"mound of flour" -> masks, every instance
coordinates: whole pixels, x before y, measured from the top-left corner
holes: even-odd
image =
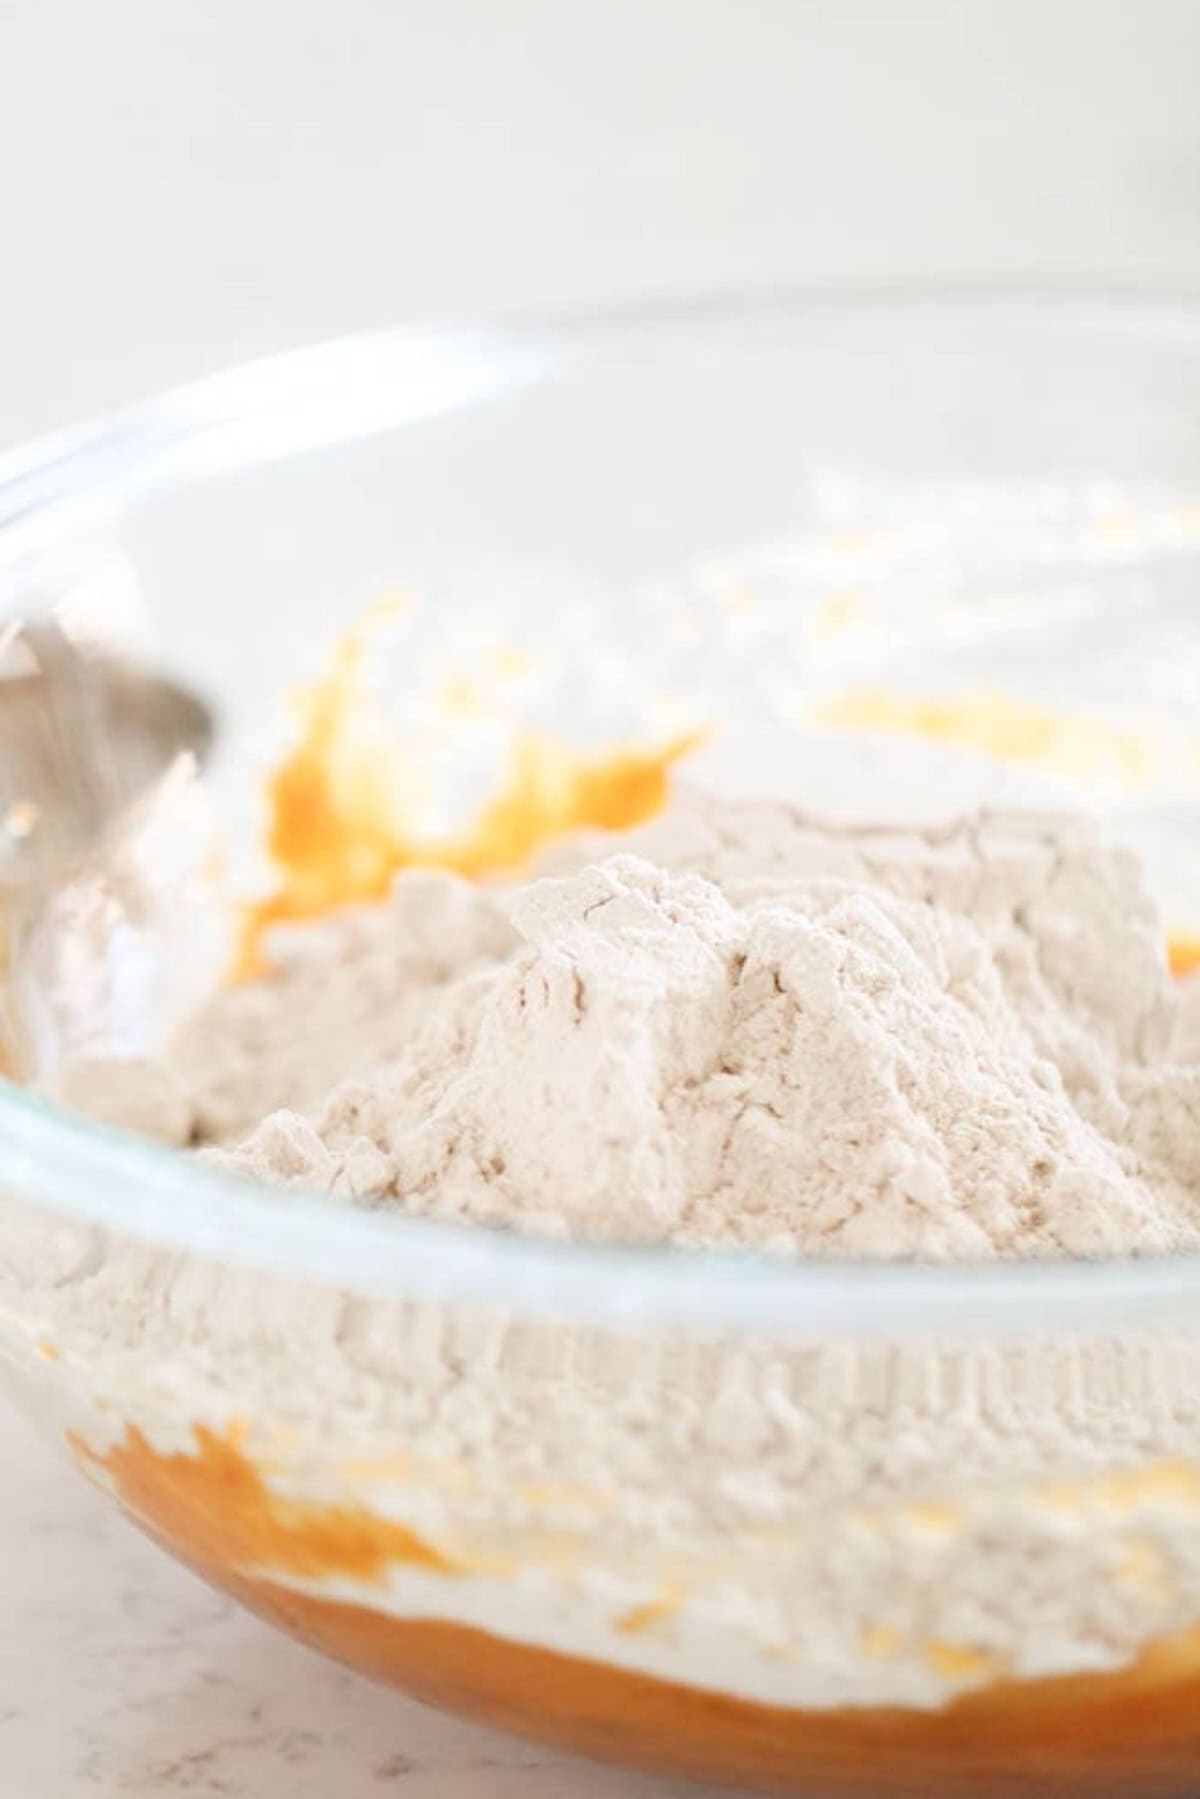
[[[793,1255],[964,1260],[1172,1251],[1200,1243],[1200,1012],[1164,968],[1161,927],[1134,861],[1078,816],[990,811],[918,829],[823,823],[792,806],[683,791],[665,818],[635,833],[571,844],[539,880],[481,888],[432,872],[401,874],[388,903],[280,936],[275,979],[223,993],[177,1037],[166,1062],[115,1082],[99,1068],[71,1071],[72,1092],[99,1108],[207,1152],[235,1170],[381,1207],[572,1237],[753,1245]]]

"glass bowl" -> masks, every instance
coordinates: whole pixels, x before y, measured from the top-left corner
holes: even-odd
[[[1200,1778],[1200,1269],[1197,1260],[962,1268],[802,1265],[732,1254],[573,1245],[439,1226],[246,1185],[4,1086],[0,1094],[0,1365],[8,1392],[161,1545],[292,1634],[428,1700],[583,1752],[790,1794],[1187,1794]],[[398,589],[421,597],[384,680],[397,708],[452,668],[540,668],[501,697],[531,721],[589,745],[703,722],[752,784],[822,783],[832,719],[890,732],[933,705],[935,725],[1023,754],[1030,718],[1058,781],[1091,797],[1146,854],[1173,923],[1200,923],[1196,854],[1200,413],[1200,310],[1164,299],[915,293],[701,306],[561,326],[400,332],[335,344],[233,372],[7,458],[0,471],[0,591],[9,609],[42,597],[136,638],[219,703],[229,752],[214,777],[230,814],[255,815],[245,771],[284,692],[363,607]],[[880,773],[907,767],[889,735]]]

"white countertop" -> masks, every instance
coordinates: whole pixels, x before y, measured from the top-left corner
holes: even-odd
[[[374,1685],[298,1646],[216,1594],[149,1544],[66,1461],[33,1436],[24,1421],[0,1410],[0,1603],[0,1766],[4,1793],[46,1799],[376,1799],[668,1799],[697,1790],[604,1768],[469,1726]]]
[[[541,311],[678,291],[923,277],[1200,284],[1200,5],[1182,0],[932,0],[918,7],[859,0],[818,8],[787,0],[623,0],[565,8],[548,0],[454,0],[392,9],[370,0],[0,0],[0,445],[241,357],[403,317]],[[324,1664],[212,1594],[142,1541],[19,1423],[0,1413],[0,1754],[4,1791],[40,1799],[131,1799],[180,1793],[210,1799],[351,1799],[394,1792],[440,1799],[652,1799],[681,1789],[565,1760],[443,1718]]]

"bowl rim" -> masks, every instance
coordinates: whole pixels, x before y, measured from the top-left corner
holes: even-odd
[[[633,301],[548,314],[526,313],[494,319],[440,317],[360,330],[234,363],[122,406],[34,436],[0,452],[0,556],[9,554],[13,533],[25,519],[52,510],[64,496],[133,491],[150,472],[165,480],[196,464],[187,447],[215,433],[233,437],[238,457],[227,469],[340,441],[362,429],[361,382],[376,386],[381,365],[398,360],[403,375],[431,360],[443,396],[433,407],[460,405],[543,378],[571,356],[633,334],[782,316],[941,310],[954,314],[1024,314],[1043,322],[1069,315],[1076,325],[1159,337],[1178,335],[1200,348],[1200,283],[994,281],[980,279],[774,285]],[[246,446],[237,433],[253,415],[285,410],[291,432],[306,421],[315,426],[313,437]],[[368,419],[369,428],[389,431],[429,414],[405,403],[405,411]],[[328,387],[335,382],[352,390],[348,406],[329,405]],[[317,412],[316,420],[295,417],[297,397]]]
[[[504,1312],[619,1329],[665,1325],[802,1337],[1023,1335],[1193,1326],[1200,1313],[1200,1255],[983,1265],[793,1261],[740,1251],[567,1242],[369,1211],[254,1183],[114,1129],[64,1113],[35,1094],[0,1078],[0,1193],[30,1207],[163,1248],[393,1300],[500,1307]],[[620,335],[783,314],[946,307],[957,315],[1003,311],[1047,320],[1067,313],[1093,327],[1172,337],[1200,350],[1200,293],[1193,289],[908,283],[886,286],[801,288],[683,299],[493,324],[413,324],[354,334],[230,367],[86,423],[43,435],[0,456],[0,559],[40,529],[55,531],[65,504],[123,497],[216,464],[227,471],[386,430],[551,376],[564,362]],[[434,372],[424,401],[383,416],[362,405],[383,367]],[[281,433],[253,429],[282,415]]]

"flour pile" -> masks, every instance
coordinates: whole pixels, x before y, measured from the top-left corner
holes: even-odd
[[[825,824],[786,804],[727,799],[684,789],[665,818],[626,836],[571,843],[535,881],[479,887],[433,872],[402,873],[387,903],[278,935],[273,979],[223,992],[175,1040],[166,1062],[116,1084],[76,1069],[72,1090],[104,1108],[257,1178],[315,1188],[360,1204],[570,1237],[749,1245],[796,1256],[950,1260],[1169,1252],[1200,1244],[1200,1005],[1166,973],[1162,930],[1135,861],[1081,817],[990,811],[922,829]]]

